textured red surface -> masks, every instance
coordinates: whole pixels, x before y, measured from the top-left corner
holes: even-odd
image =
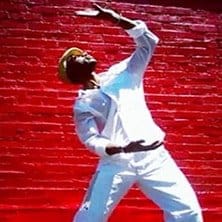
[[[79,142],[74,133],[74,126],[72,122],[72,104],[78,90],[57,80],[57,62],[64,49],[73,46],[77,46],[85,49],[97,57],[100,62],[98,66],[98,72],[107,68],[112,64],[126,57],[133,50],[133,43],[121,29],[110,23],[86,18],[78,18],[73,16],[73,11],[89,5],[89,1],[75,0],[70,1],[48,0],[5,0],[0,2],[0,71],[1,129],[0,154],[0,221],[19,222],[70,221],[80,203],[96,165],[97,157],[88,152]],[[222,118],[221,50],[222,41],[221,13],[198,9],[168,6],[125,3],[112,3],[111,5],[127,16],[144,20],[155,33],[159,36],[161,40],[146,74],[145,83],[146,99],[157,123],[167,132],[166,145],[197,191],[206,221],[211,222],[221,222],[222,210],[222,178],[221,174],[222,160],[222,139],[221,132]],[[110,220],[116,222],[122,219],[126,221],[162,221],[162,213],[151,201],[146,199],[135,186],[129,192],[116,209]]]

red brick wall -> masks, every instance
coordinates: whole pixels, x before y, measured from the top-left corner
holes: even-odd
[[[100,62],[98,66],[98,72],[107,68],[112,64],[129,55],[133,48],[133,43],[121,29],[110,23],[84,18],[73,17],[73,11],[90,5],[89,1],[65,0],[2,0],[0,4],[0,81],[1,116],[0,167],[0,220],[13,222],[24,221],[71,221],[72,216],[80,203],[97,162],[97,157],[88,152],[79,142],[75,135],[72,120],[72,104],[77,92],[76,88],[61,83],[57,78],[57,62],[64,49],[73,46],[77,46],[87,50],[97,57]],[[221,50],[222,38],[221,15],[218,11],[210,11],[198,9],[168,6],[126,3],[113,3],[112,6],[131,18],[139,18],[145,21],[149,26],[161,39],[145,78],[146,97],[154,117],[161,127],[167,132],[166,145],[192,183],[200,199],[206,221],[213,222],[219,222],[222,215],[222,179],[221,175],[222,159],[222,138],[221,133],[222,117]],[[114,213],[110,221],[118,221],[123,218],[127,221],[142,221],[150,219],[161,221],[161,212],[151,201],[146,199],[135,186],[123,200]]]

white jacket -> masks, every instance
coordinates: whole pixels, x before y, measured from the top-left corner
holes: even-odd
[[[113,66],[106,72],[99,75],[101,82],[101,91],[111,99],[108,116],[107,116],[103,130],[99,129],[96,119],[102,118],[103,116],[96,108],[91,106],[86,97],[80,95],[74,105],[74,116],[76,131],[81,141],[92,151],[98,155],[103,159],[106,158],[122,159],[132,158],[132,154],[125,154],[123,153],[110,156],[105,152],[106,145],[110,143],[119,146],[128,144],[122,144],[132,141],[145,140],[145,144],[150,144],[157,140],[162,141],[164,138],[164,133],[155,123],[152,118],[144,97],[143,84],[143,76],[146,68],[153,54],[155,47],[159,40],[152,32],[148,30],[144,22],[140,21],[137,21],[137,25],[133,28],[126,31],[134,40],[136,44],[136,49],[130,57]],[[115,141],[116,135],[120,126],[122,127],[125,133],[123,137],[127,137],[120,145],[118,141]],[[147,152],[140,152],[140,155],[146,155]]]

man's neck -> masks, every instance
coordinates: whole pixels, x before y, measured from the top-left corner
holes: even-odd
[[[100,84],[99,79],[96,75],[95,73],[92,73],[91,77],[92,77],[83,84],[83,88],[84,90],[89,89],[96,89],[100,88]]]

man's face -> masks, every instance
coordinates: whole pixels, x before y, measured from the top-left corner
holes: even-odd
[[[76,55],[71,56],[69,57],[67,62],[69,67],[68,70],[70,80],[71,79],[73,79],[73,81],[77,81],[78,82],[83,83],[88,80],[91,76],[91,75],[95,68],[96,62],[97,62],[95,58],[87,53],[85,52],[81,55]]]
[[[85,51],[82,55],[76,56],[75,57],[75,61],[80,64],[84,65],[85,63],[85,65],[90,64],[94,64],[96,63],[96,59],[92,56],[90,55],[86,52]]]

